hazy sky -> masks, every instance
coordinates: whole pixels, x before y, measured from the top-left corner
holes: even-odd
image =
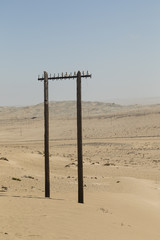
[[[27,105],[39,103],[43,101],[43,83],[37,81],[37,77],[45,71],[52,73],[71,72],[81,70],[89,70],[93,75],[92,79],[83,79],[83,100],[87,100],[106,101],[111,98],[133,98],[160,97],[160,0],[47,0],[0,0],[0,72],[1,82],[0,93],[0,105]],[[50,100],[66,100],[75,99],[75,95],[76,85],[74,80],[66,80],[62,81],[50,82]]]

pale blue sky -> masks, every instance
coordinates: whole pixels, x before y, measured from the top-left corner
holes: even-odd
[[[83,100],[94,101],[106,101],[111,98],[137,98],[160,97],[160,0],[47,0],[0,0],[0,72],[1,76],[0,99],[0,105],[25,105],[36,104],[43,101],[43,84],[37,81],[38,75],[43,73],[44,70],[52,73],[71,72],[81,70],[89,70],[93,75],[93,79],[83,80]],[[64,81],[50,82],[50,100],[66,100],[75,99],[75,80]]]

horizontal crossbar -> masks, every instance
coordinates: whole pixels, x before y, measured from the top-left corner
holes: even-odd
[[[62,76],[52,77],[48,77],[48,80],[56,80],[69,79],[73,79],[77,78],[77,75],[73,75],[75,76]],[[90,78],[93,76],[90,74],[86,74],[88,75],[81,75],[81,78]],[[44,77],[40,78],[39,76],[38,79],[39,81],[43,81],[44,79]]]

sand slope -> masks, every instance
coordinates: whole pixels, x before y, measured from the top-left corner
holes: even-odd
[[[0,143],[0,239],[82,239],[135,240],[160,240],[160,230],[159,226],[160,218],[160,131],[160,105],[123,107],[118,105],[99,103],[86,103],[87,108],[90,109],[90,116],[88,111],[84,112],[83,131],[84,177],[85,204],[77,204],[77,159],[76,136],[76,121],[73,111],[74,102],[53,103],[54,108],[50,116],[50,163],[51,185],[51,199],[44,199],[44,167],[43,144],[43,105],[24,108],[1,108]],[[71,109],[71,115],[67,114],[62,110]]]

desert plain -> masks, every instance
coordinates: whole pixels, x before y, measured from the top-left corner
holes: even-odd
[[[50,102],[50,172],[51,196],[48,200],[44,196],[44,131],[43,104],[25,107],[0,107],[0,239],[16,240],[20,239],[51,240],[76,240],[160,240],[160,105],[139,105],[123,106],[109,103],[91,102],[83,102],[83,155],[84,177],[84,204],[78,204],[77,183],[77,151],[76,104],[73,100],[64,102]]]

